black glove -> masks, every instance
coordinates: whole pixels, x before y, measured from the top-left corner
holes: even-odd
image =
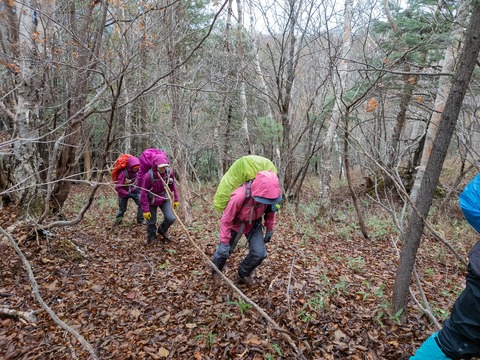
[[[265,233],[264,239],[264,243],[266,243],[270,242],[273,235],[273,230],[267,230]]]

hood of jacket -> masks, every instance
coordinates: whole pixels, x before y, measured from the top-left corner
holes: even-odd
[[[131,171],[134,166],[139,166],[140,164],[140,162],[138,158],[134,156],[130,156],[127,161],[127,169]]]
[[[256,178],[252,181],[251,188],[251,196],[255,198],[255,197],[259,197],[273,200],[277,199],[281,200],[281,196],[282,192],[280,186],[279,180],[277,176],[273,171],[269,170],[265,170],[257,173]]]
[[[157,153],[159,154],[155,154],[155,155],[152,159],[152,163],[151,165],[152,169],[156,171],[158,166],[161,165],[169,166],[169,164],[168,159],[166,155],[162,153]]]

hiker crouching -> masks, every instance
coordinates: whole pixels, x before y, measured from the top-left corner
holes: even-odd
[[[240,282],[249,285],[253,285],[252,273],[262,262],[267,256],[266,244],[271,240],[273,234],[276,216],[277,205],[282,199],[280,184],[277,176],[273,171],[267,170],[258,172],[256,178],[242,185],[231,194],[229,201],[222,215],[220,229],[220,243],[217,248],[212,261],[219,270],[223,269],[228,258],[234,250],[241,236],[246,235],[249,248],[249,252],[238,267],[238,274]],[[264,224],[266,231],[264,236],[263,229]],[[216,277],[214,269],[212,273]]]

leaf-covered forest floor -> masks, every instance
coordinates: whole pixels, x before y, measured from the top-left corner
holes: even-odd
[[[70,228],[54,229],[51,236],[37,238],[18,228],[13,235],[31,264],[43,299],[63,321],[79,332],[97,351],[100,359],[295,359],[295,351],[279,330],[275,329],[253,308],[246,304],[225,282],[213,280],[207,263],[192,243],[190,237],[210,259],[217,245],[220,214],[212,208],[213,188],[203,188],[193,202],[194,222],[188,226],[188,236],[178,221],[171,229],[172,241],[146,246],[145,226],[135,224],[135,205],[131,201],[123,224],[111,230],[117,207],[115,193],[106,187],[98,192],[94,204],[80,224]],[[289,334],[306,359],[407,359],[435,328],[411,300],[407,324],[399,325],[389,309],[397,262],[396,233],[389,217],[365,199],[363,203],[371,240],[364,240],[356,225],[356,217],[346,189],[338,188],[333,203],[333,219],[316,219],[313,189],[304,193],[297,209],[291,204],[284,204],[278,215],[274,238],[268,245],[269,256],[256,270],[256,287],[237,286]],[[0,316],[0,359],[88,359],[89,354],[71,335],[55,324],[45,311],[40,311],[36,323]],[[417,261],[417,270],[433,311],[442,320],[447,316],[454,301],[463,287],[465,270],[441,244],[428,236],[423,240]],[[3,242],[0,246],[0,306],[21,311],[40,309],[22,262],[14,250]],[[475,238],[474,232],[464,221],[460,211],[452,205],[439,229],[462,255],[466,255]],[[88,195],[89,188],[76,186],[69,201],[66,216],[72,216],[79,211]],[[229,260],[225,274],[235,282],[237,266],[247,252],[241,244]],[[15,219],[15,206],[0,212],[0,224],[5,230]],[[86,252],[84,256],[77,252],[70,241]],[[412,288],[419,299],[417,288]]]

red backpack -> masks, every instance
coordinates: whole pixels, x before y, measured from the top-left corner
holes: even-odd
[[[112,179],[115,184],[118,180],[118,177],[121,171],[127,168],[128,159],[133,155],[127,154],[121,154],[117,159],[114,164],[112,170]]]

